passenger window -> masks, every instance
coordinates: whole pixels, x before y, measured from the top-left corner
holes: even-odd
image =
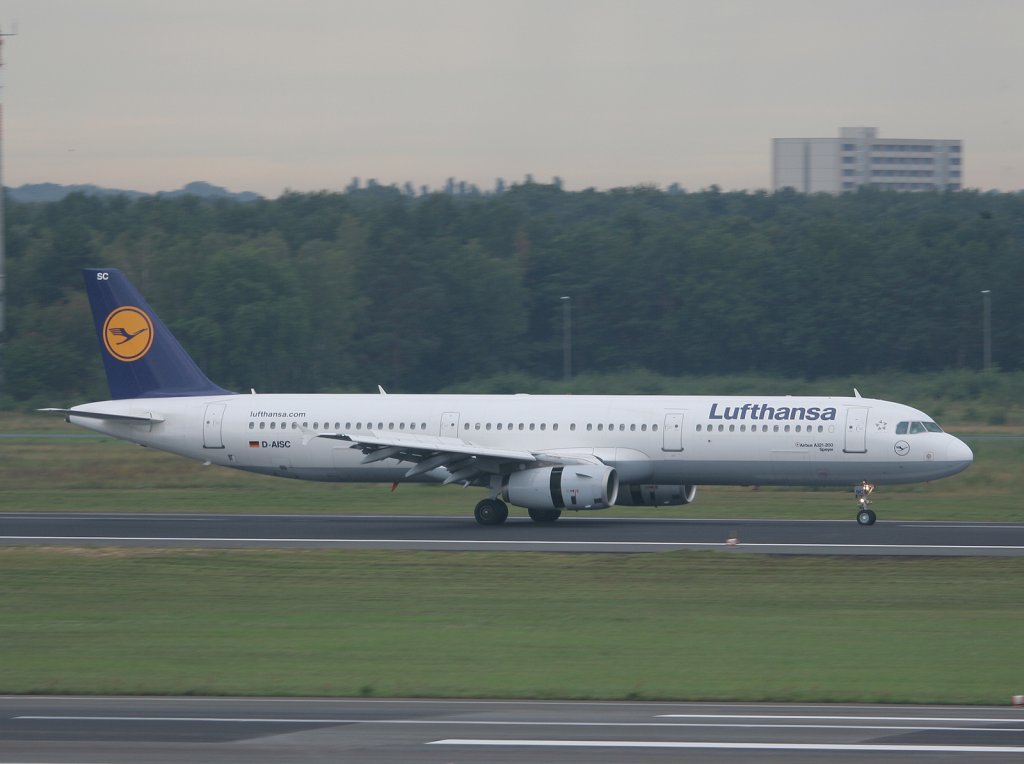
[[[642,424],[641,426],[641,430],[642,432],[646,432],[647,428],[647,426],[646,424]]]
[[[636,424],[634,423],[630,425],[630,430],[631,432],[635,432],[636,430]]]
[[[546,423],[541,423],[539,427],[541,431],[544,431],[546,428]]]
[[[659,425],[655,424],[653,425],[652,426],[652,431],[656,431],[658,430],[658,426]]]
[[[259,424],[259,429],[265,429],[266,423],[262,421]]]
[[[254,429],[255,425],[255,423],[251,421],[249,423],[249,428],[250,430]]]
[[[697,424],[696,426],[696,430],[697,432],[701,432],[702,430],[702,426],[701,424]]]
[[[558,429],[558,425],[557,423],[553,423],[552,428],[553,431],[557,431]]]
[[[600,423],[597,426],[598,431],[603,431],[604,424]]]
[[[576,428],[576,424],[575,423],[571,423],[570,426],[570,431],[575,431]]]
[[[272,430],[276,428],[276,422],[271,422],[270,425],[270,429],[272,429]]]
[[[896,434],[907,434],[909,422],[903,421],[905,422],[899,422],[896,427]]]

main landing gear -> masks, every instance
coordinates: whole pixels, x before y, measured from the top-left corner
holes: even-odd
[[[508,507],[503,501],[496,499],[483,499],[475,506],[474,515],[477,523],[481,525],[499,525],[505,522],[508,516]],[[558,520],[561,514],[561,510],[529,509],[529,515],[534,522],[540,524],[549,524]]]
[[[529,509],[529,515],[534,522],[540,524],[549,524],[558,520],[561,514],[561,510]]]
[[[508,516],[508,508],[505,503],[497,499],[484,499],[477,504],[474,511],[475,518],[478,524],[483,525],[498,525],[504,523]]]

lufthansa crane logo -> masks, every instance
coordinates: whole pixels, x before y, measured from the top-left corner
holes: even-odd
[[[148,315],[141,309],[131,306],[122,306],[112,311],[108,316],[103,327],[103,341],[107,351],[120,361],[129,362],[137,361],[146,355],[153,343],[153,324]]]

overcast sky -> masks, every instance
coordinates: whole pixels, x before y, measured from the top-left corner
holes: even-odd
[[[175,189],[194,179],[275,197],[284,190],[342,190],[353,177],[439,188],[449,176],[492,189],[496,177],[518,182],[528,173],[544,183],[559,175],[569,189],[679,183],[686,188],[758,189],[770,186],[770,142],[773,137],[834,137],[840,126],[876,126],[884,138],[962,138],[965,187],[1008,190],[1024,189],[1024,3],[1020,0],[278,0],[6,0],[0,3],[0,24],[19,35],[3,39],[4,182],[10,186],[36,182],[87,183],[146,191]]]

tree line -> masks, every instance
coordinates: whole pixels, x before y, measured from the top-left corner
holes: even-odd
[[[379,383],[392,392],[434,391],[511,372],[552,379],[562,375],[563,296],[571,297],[573,369],[588,374],[642,369],[664,375],[767,373],[803,379],[884,371],[908,372],[979,368],[983,359],[982,290],[991,289],[993,362],[1004,370],[1021,370],[1024,332],[1024,194],[939,193],[905,194],[867,190],[840,196],[777,193],[667,192],[647,187],[575,192],[529,181],[486,196],[440,193],[412,196],[392,187],[371,186],[342,193],[287,193],[276,199],[244,203],[183,198],[99,198],[76,194],[53,204],[7,204],[8,331],[5,364],[8,400],[71,401],[107,395],[79,268],[116,267],[124,270],[211,378],[223,386],[242,391],[373,391]]]

